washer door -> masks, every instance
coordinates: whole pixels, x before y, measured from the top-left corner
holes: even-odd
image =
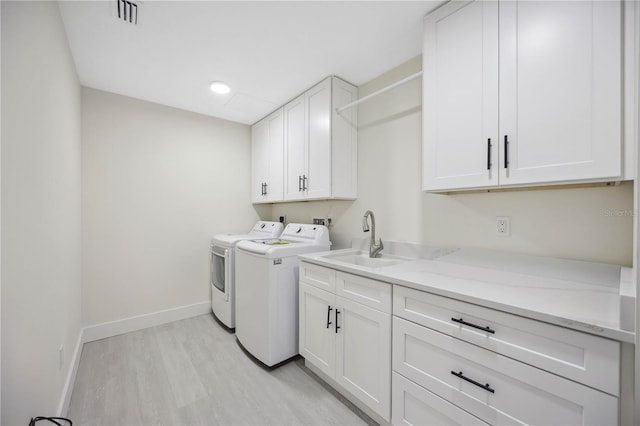
[[[228,278],[229,276],[227,268],[231,266],[229,260],[229,249],[217,246],[212,246],[211,252],[210,279],[211,283],[215,289],[224,295],[226,301],[229,299],[228,288]]]

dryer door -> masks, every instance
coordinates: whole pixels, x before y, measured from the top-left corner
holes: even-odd
[[[227,248],[216,246],[212,246],[211,251],[210,280],[213,288],[224,295],[225,301],[229,300],[229,293],[228,289],[229,285],[229,273],[228,269],[232,266],[229,261],[229,249]]]

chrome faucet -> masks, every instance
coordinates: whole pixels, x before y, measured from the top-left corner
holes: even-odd
[[[375,237],[375,218],[373,212],[367,209],[363,217],[363,232],[369,232],[370,230],[367,217],[370,216],[371,218],[371,238],[369,254],[370,258],[375,258],[382,251],[384,247],[381,239],[379,239],[379,244],[376,244]]]

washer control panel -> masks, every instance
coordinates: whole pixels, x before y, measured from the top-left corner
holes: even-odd
[[[286,240],[286,239],[312,241],[323,241],[326,237],[328,240],[328,231],[325,226],[313,224],[303,224],[289,223],[285,228],[280,238]]]

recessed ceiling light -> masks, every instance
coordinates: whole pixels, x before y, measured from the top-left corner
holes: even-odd
[[[219,94],[226,94],[230,92],[230,87],[226,84],[222,82],[218,81],[215,81],[211,83],[210,88],[214,93]]]

